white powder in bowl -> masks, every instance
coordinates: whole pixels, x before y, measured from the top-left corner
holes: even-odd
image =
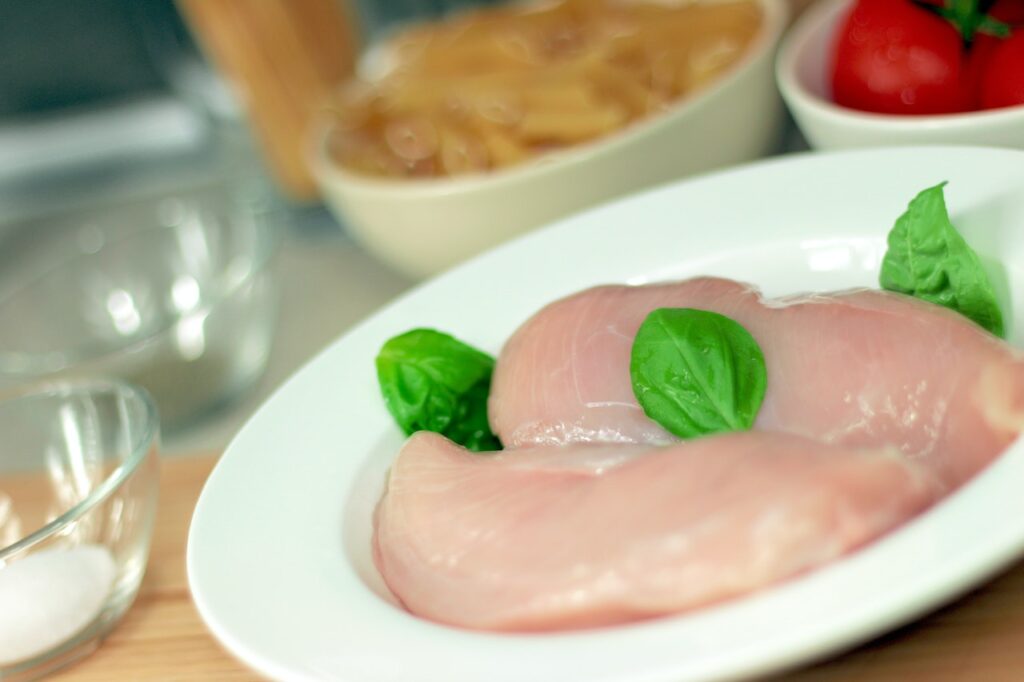
[[[41,654],[69,639],[90,623],[101,611],[115,579],[116,567],[111,554],[103,547],[92,545],[43,550],[11,563],[0,569],[0,665],[10,664]]]

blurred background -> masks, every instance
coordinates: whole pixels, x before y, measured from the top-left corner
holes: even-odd
[[[338,0],[145,0],[4,0],[0,5],[0,392],[57,376],[101,371],[124,375],[154,392],[163,418],[165,453],[220,449],[277,385],[343,331],[412,285],[413,279],[371,257],[351,239],[344,220],[325,209],[303,160],[310,110],[351,74],[359,54],[398,25],[486,2]],[[789,122],[772,145],[772,153],[805,148],[799,135]]]
[[[19,365],[18,352],[47,342],[57,349],[98,330],[86,320],[58,327],[49,321],[55,308],[73,299],[78,308],[93,303],[73,294],[80,284],[25,285],[45,273],[69,270],[67,250],[93,251],[109,233],[159,225],[157,213],[188,210],[189,200],[200,206],[201,221],[261,222],[259,239],[272,242],[266,277],[273,290],[234,304],[262,308],[255,312],[235,311],[219,327],[234,327],[242,319],[263,316],[244,333],[256,336],[253,366],[230,386],[197,386],[197,377],[181,376],[181,348],[167,378],[141,375],[154,393],[167,391],[168,381],[180,392],[160,404],[165,418],[164,452],[221,448],[270,391],[328,341],[410,285],[411,281],[362,254],[315,199],[277,182],[239,104],[244,95],[208,66],[182,16],[182,9],[169,0],[6,0],[0,4],[0,301],[0,387],[13,387],[48,373]],[[401,2],[360,4],[368,29],[382,30],[401,15]],[[241,328],[210,329],[210,317],[205,318],[206,331],[228,335],[220,344],[234,345]],[[132,286],[106,287],[98,307],[118,309],[108,292],[133,291]],[[257,245],[240,245],[251,252],[250,269],[264,268]],[[168,244],[141,244],[138,249],[152,258]],[[139,273],[129,273],[139,311]],[[92,270],[109,274],[117,267],[100,261]],[[350,55],[357,47],[351,42],[334,48]],[[177,244],[179,254],[195,253],[195,238],[187,249]],[[205,289],[216,289],[215,273],[209,272]],[[147,261],[139,266],[149,272],[160,266]],[[123,370],[124,360],[114,357],[115,371]],[[216,235],[206,234],[208,247],[219,241]],[[149,311],[154,318],[166,317],[166,311]],[[209,365],[197,371],[209,380]],[[215,339],[203,351],[216,351]]]

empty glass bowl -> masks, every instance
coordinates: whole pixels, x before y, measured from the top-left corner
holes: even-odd
[[[264,198],[226,181],[120,201],[111,205],[80,207],[0,226],[0,386],[71,376],[116,376],[148,389],[156,400],[165,431],[175,429],[236,396],[260,376],[268,358],[277,308],[276,288],[268,266],[275,236]]]
[[[142,390],[117,381],[62,382],[0,401],[0,651],[0,680],[31,679],[67,664],[92,651],[133,602],[145,570],[157,501],[158,465],[158,417],[150,397]]]

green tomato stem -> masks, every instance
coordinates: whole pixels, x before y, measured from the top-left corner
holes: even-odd
[[[1008,25],[988,15],[987,11],[992,3],[987,2],[983,4],[977,0],[946,0],[945,5],[934,9],[941,16],[948,20],[962,36],[964,42],[968,47],[972,44],[977,33],[983,33],[1003,38],[1009,37],[1011,31]]]

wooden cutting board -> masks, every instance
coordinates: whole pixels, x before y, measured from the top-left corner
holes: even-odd
[[[184,569],[185,545],[191,514],[203,484],[216,461],[216,456],[198,455],[163,460],[159,510],[147,574],[136,603],[98,651],[54,678],[63,682],[108,682],[112,680],[187,680],[195,682],[260,679],[226,653],[208,633],[190,599]],[[1024,562],[982,588],[937,613],[842,656],[810,668],[782,675],[777,678],[799,682],[1013,682],[1024,681]]]

